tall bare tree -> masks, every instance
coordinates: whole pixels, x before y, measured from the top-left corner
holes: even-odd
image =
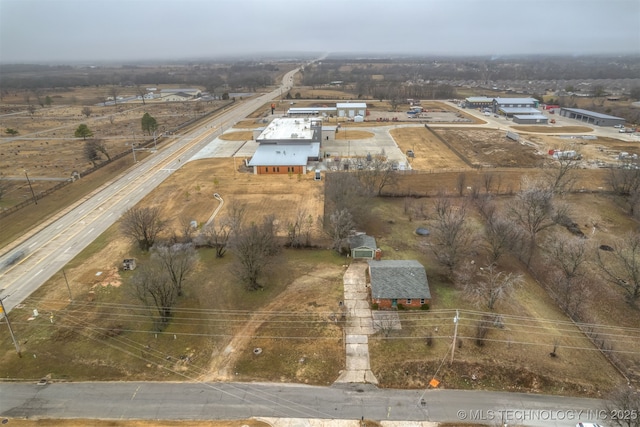
[[[528,249],[525,257],[527,265],[530,265],[531,260],[537,244],[537,237],[540,232],[554,225],[557,219],[566,215],[567,207],[562,205],[555,206],[553,198],[554,194],[552,190],[534,185],[519,192],[513,200],[510,207],[510,215],[512,220],[523,229],[528,239]]]
[[[224,220],[217,223],[213,221],[203,227],[201,234],[195,240],[200,244],[206,245],[215,249],[216,253],[216,258],[222,258],[227,251],[229,239],[231,235],[232,229],[226,220]]]
[[[157,261],[152,260],[140,266],[136,271],[132,279],[133,288],[132,289],[133,294],[148,307],[155,307],[159,316],[159,320],[156,324],[156,329],[160,331],[166,327],[171,318],[173,310],[178,298],[178,292],[165,270]]]
[[[287,223],[287,239],[286,246],[297,248],[310,246],[311,242],[311,235],[314,223],[313,218],[305,209],[301,208],[296,213],[294,220]]]
[[[636,158],[623,159],[623,162],[620,168],[610,168],[607,180],[609,185],[614,193],[624,198],[627,202],[627,208],[629,215],[638,218],[640,215],[640,164]]]
[[[397,177],[398,175],[393,166],[382,153],[380,153],[367,162],[367,167],[361,170],[356,170],[356,175],[361,183],[364,190],[369,196],[380,196],[384,188],[393,185],[397,182]]]
[[[552,269],[549,274],[553,290],[552,294],[564,311],[574,318],[578,315],[581,306],[586,298],[588,290],[588,280],[586,276],[586,264],[588,260],[588,245],[586,240],[578,237],[560,235],[549,238],[547,260]]]
[[[93,144],[91,144],[91,140],[87,140],[84,145],[84,155],[86,159],[90,161],[93,165],[95,167],[100,159],[100,155]]]
[[[484,239],[488,264],[492,265],[498,262],[501,257],[509,250],[515,247],[521,240],[520,232],[513,222],[506,218],[494,212],[487,220],[484,230]]]
[[[93,139],[86,140],[85,147],[89,147],[94,151],[97,153],[100,153],[104,155],[107,159],[107,160],[111,160],[105,141],[101,139],[97,138],[91,138]]]
[[[172,283],[176,290],[178,296],[182,296],[183,292],[183,283],[187,276],[192,273],[197,263],[198,256],[193,245],[189,243],[180,243],[169,246],[154,246],[152,249],[152,257],[161,265],[168,275]]]
[[[499,301],[509,297],[513,292],[518,287],[523,283],[523,279],[522,275],[499,271],[495,265],[490,265],[476,269],[474,265],[467,264],[468,268],[472,270],[465,278],[463,284],[465,293],[470,300],[477,305],[493,311],[496,305]]]
[[[630,233],[613,244],[613,251],[609,252],[597,250],[596,255],[597,263],[606,280],[620,288],[624,293],[626,301],[634,306],[640,298],[640,234],[634,233]]]
[[[447,268],[449,273],[449,277],[453,278],[455,269],[464,258],[468,256],[473,245],[475,238],[474,234],[466,222],[467,218],[467,203],[463,202],[457,205],[453,205],[451,199],[446,197],[438,197],[435,202],[433,218],[431,222],[433,244],[431,247],[438,262]]]
[[[621,427],[640,427],[640,391],[631,385],[620,385],[609,394],[605,406],[606,413],[616,415],[609,419],[609,424]]]
[[[89,106],[84,106],[81,111],[81,112],[86,118],[90,117],[93,111],[92,110]]]
[[[332,248],[341,254],[346,245],[346,240],[354,226],[352,215],[347,209],[341,209],[343,210],[333,212],[328,219],[328,224],[325,224],[325,231],[332,240]]]
[[[244,227],[234,234],[230,242],[231,249],[235,256],[234,270],[242,282],[246,285],[249,290],[256,290],[263,287],[258,282],[276,248],[273,221],[273,217],[267,217],[262,224],[253,224]]]
[[[141,250],[148,251],[155,243],[158,236],[164,229],[166,225],[166,220],[162,219],[161,214],[161,209],[158,207],[132,207],[122,215],[120,227],[123,234],[136,242]]]

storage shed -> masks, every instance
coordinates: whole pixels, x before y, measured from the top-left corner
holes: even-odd
[[[350,237],[349,243],[351,254],[352,259],[374,259],[377,247],[376,242],[374,237],[364,234],[361,234]]]

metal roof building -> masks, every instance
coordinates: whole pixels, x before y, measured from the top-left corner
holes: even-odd
[[[259,144],[269,143],[288,143],[319,142],[321,138],[321,130],[322,124],[321,120],[305,118],[282,118],[278,119],[274,119],[262,132],[256,139]]]
[[[539,110],[535,108],[529,107],[500,107],[497,111],[509,117],[516,115],[539,115],[541,114]]]
[[[465,98],[465,106],[468,108],[473,108],[488,107],[492,106],[494,98],[484,97],[485,96],[481,96],[479,97],[471,97]]]
[[[575,108],[561,108],[559,114],[564,117],[599,126],[607,126],[624,125],[626,119],[587,110]]]
[[[548,117],[542,114],[529,114],[521,115],[517,114],[513,116],[513,122],[519,124],[548,124]]]
[[[249,166],[306,166],[309,158],[318,158],[320,149],[320,143],[312,143],[310,144],[289,144],[281,146],[268,144],[259,146],[251,159],[248,163]]]
[[[287,109],[287,116],[302,116],[319,115],[334,114],[338,111],[336,107],[296,107]]]
[[[302,118],[298,119],[292,118],[279,118],[272,121],[259,135],[255,140],[260,144],[251,159],[246,165],[252,167],[255,174],[304,174],[309,160],[318,160],[320,151],[320,141],[322,137],[322,121],[317,119]]]

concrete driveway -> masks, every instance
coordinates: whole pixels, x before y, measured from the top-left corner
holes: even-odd
[[[367,264],[362,262],[353,262],[346,271],[343,278],[344,286],[344,305],[346,310],[347,320],[345,328],[346,368],[340,375],[335,383],[378,383],[370,368],[370,364],[368,344],[368,336],[374,333],[372,316],[368,301],[368,289],[366,285],[366,276]]]

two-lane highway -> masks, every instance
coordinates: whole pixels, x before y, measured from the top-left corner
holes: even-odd
[[[205,146],[214,143],[215,138],[235,122],[244,118],[262,105],[275,99],[282,92],[290,89],[295,69],[284,75],[282,87],[253,99],[241,101],[219,116],[206,122],[199,128],[183,136],[166,148],[156,152],[130,169],[127,173],[102,187],[54,219],[27,238],[22,240],[0,258],[0,297],[5,299],[4,303],[8,312],[19,304],[109,227],[128,209],[138,202]],[[10,260],[20,257],[19,261],[11,264]]]

